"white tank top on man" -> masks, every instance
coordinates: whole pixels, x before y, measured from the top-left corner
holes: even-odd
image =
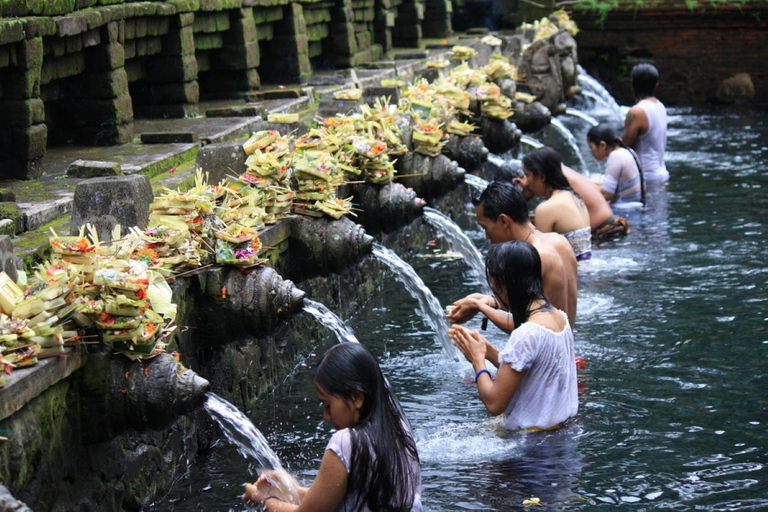
[[[667,125],[668,121],[665,106],[657,100],[642,99],[637,105],[645,111],[648,121],[648,131],[638,137],[634,148],[640,162],[646,182],[666,182],[669,178],[669,174],[666,168],[664,159],[667,137]]]

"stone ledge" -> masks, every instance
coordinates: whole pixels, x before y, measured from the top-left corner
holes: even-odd
[[[0,388],[0,421],[9,417],[43,392],[58,382],[68,377],[86,363],[87,355],[84,347],[66,348],[66,356],[42,359],[34,366],[16,370],[7,378],[5,387]]]
[[[64,197],[49,201],[42,201],[31,203],[18,203],[19,207],[24,211],[24,227],[25,231],[30,231],[38,228],[58,218],[71,212],[72,206],[72,197]]]

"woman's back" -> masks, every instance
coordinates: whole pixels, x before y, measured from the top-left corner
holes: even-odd
[[[635,202],[641,201],[642,193],[642,186],[640,174],[635,159],[629,150],[622,147],[618,147],[610,153],[607,159],[604,178],[601,186],[603,190],[613,195],[610,203]]]

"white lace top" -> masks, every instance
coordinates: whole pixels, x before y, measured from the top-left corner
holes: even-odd
[[[530,321],[523,324],[513,331],[504,349],[499,353],[498,360],[499,364],[508,364],[516,371],[525,372],[516,392],[502,416],[501,426],[509,431],[535,427],[542,429],[553,427],[576,415],[578,411],[578,394],[573,335],[565,313],[561,311],[566,320],[566,326],[563,331],[557,333]]]

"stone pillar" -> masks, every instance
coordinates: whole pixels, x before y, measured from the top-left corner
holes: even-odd
[[[383,54],[393,48],[393,38],[392,33],[395,26],[398,11],[398,7],[402,2],[402,0],[376,0],[375,5],[375,14],[373,27],[374,29],[374,41],[381,47]]]
[[[43,102],[40,97],[41,73],[43,57],[43,37],[25,38],[21,23],[0,27],[0,51],[8,49],[5,58],[0,54],[0,70],[5,75],[4,80],[0,80],[0,142],[0,177],[16,179],[31,179],[39,177],[42,173],[42,159],[45,153],[47,141],[47,130]],[[6,44],[4,49],[2,38],[9,43],[16,39],[16,44]]]
[[[316,4],[308,3],[303,5],[303,13],[307,29],[309,58],[312,59],[322,56],[326,51],[326,43],[330,44],[330,40],[331,32],[329,23],[331,20],[331,12],[329,6],[322,4],[318,5]]]
[[[71,79],[74,83],[70,88],[72,97],[68,99],[72,112],[77,129],[69,133],[69,138],[81,143],[96,145],[108,145],[123,144],[131,141],[133,137],[133,105],[128,86],[128,79],[125,68],[124,33],[121,29],[125,21],[110,22],[102,26],[92,45],[84,49],[86,66],[84,72]]]
[[[210,61],[210,73],[201,73],[198,79],[203,96],[208,97],[215,96],[225,93],[233,93],[258,89],[260,85],[260,79],[257,69],[260,63],[260,53],[252,8],[233,9],[229,14],[230,20],[230,29],[222,34],[222,47],[212,53]]]
[[[430,38],[442,38],[449,37],[453,33],[451,21],[452,9],[452,5],[451,0],[426,0],[424,18],[422,25],[423,36]]]
[[[306,24],[304,19],[302,6],[296,2],[285,6],[283,19],[274,24],[274,36],[265,49],[264,54],[264,66],[267,70],[261,74],[269,77],[270,82],[297,83],[306,84],[312,71],[309,59],[308,39],[306,33]]]
[[[400,47],[415,48],[419,47],[423,36],[422,27],[422,21],[424,18],[424,4],[422,0],[405,0],[398,8],[398,14],[393,33],[393,41],[394,45]]]
[[[181,117],[198,113],[199,89],[198,80],[198,65],[195,55],[195,43],[193,27],[196,13],[186,12],[170,16],[169,31],[162,38],[162,51],[147,62],[145,79],[151,94],[145,95],[143,103],[136,106],[137,113],[152,117]]]
[[[149,220],[149,207],[154,198],[149,178],[144,175],[132,175],[130,176],[112,176],[88,179],[79,183],[75,190],[71,223],[71,233],[76,234],[81,226],[87,223],[95,224],[100,240],[110,240],[112,229],[119,223],[122,227],[122,232],[126,234],[133,225],[145,230]]]

